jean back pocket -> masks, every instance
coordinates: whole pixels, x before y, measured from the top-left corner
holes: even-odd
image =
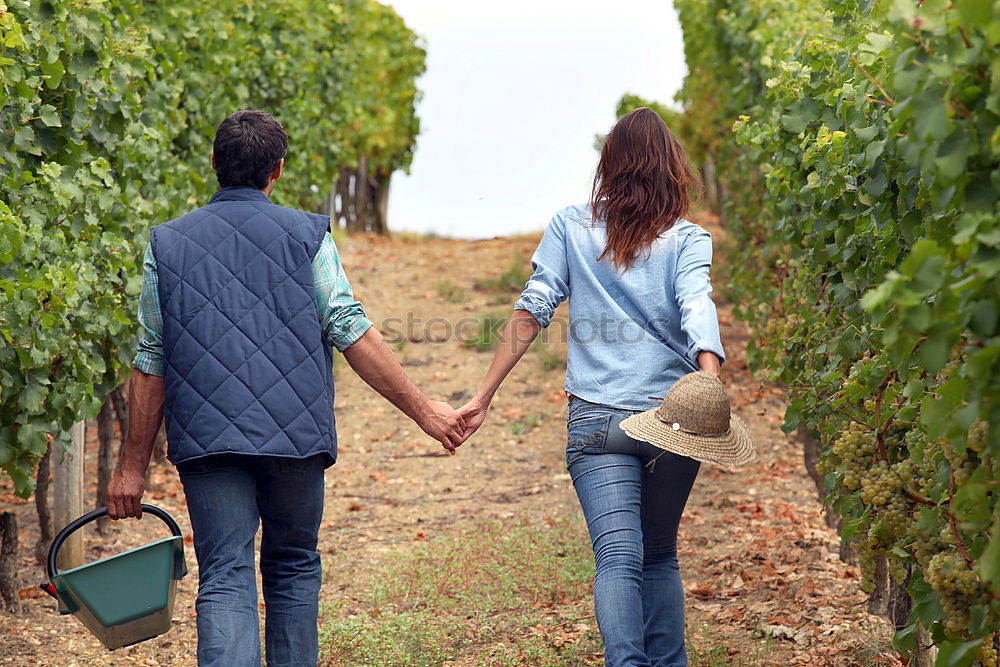
[[[572,415],[567,424],[568,436],[567,434],[566,462],[568,466],[585,454],[603,454],[611,418],[611,413],[596,411],[589,411],[584,414]]]

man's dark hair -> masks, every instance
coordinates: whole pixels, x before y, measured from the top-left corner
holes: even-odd
[[[229,115],[217,128],[214,141],[214,166],[220,187],[246,186],[262,190],[267,187],[270,175],[277,167],[287,151],[287,137],[280,123],[268,113],[255,110],[242,110]]]

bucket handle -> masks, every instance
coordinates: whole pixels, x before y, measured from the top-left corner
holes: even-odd
[[[64,541],[74,532],[83,526],[107,515],[107,507],[94,510],[76,519],[63,528],[57,535],[49,549],[47,561],[47,573],[50,581],[58,574],[56,566],[57,554]],[[165,522],[174,536],[181,536],[181,531],[175,520],[164,510],[156,506],[143,503],[141,506],[142,512],[151,514]]]

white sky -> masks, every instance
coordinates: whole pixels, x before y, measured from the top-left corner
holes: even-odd
[[[670,104],[685,75],[682,34],[670,0],[504,0],[388,0],[411,28],[424,37],[427,50],[427,73],[417,82],[424,95],[417,109],[423,126],[409,177],[398,171],[390,189],[389,227],[393,230],[431,231],[451,237],[482,238],[543,229],[555,210],[587,199],[597,155],[593,147],[595,134],[606,132],[615,120],[615,108],[622,93],[630,92]]]

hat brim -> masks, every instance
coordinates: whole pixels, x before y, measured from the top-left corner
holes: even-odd
[[[756,459],[756,447],[748,428],[741,418],[734,414],[730,418],[730,429],[727,434],[720,436],[701,436],[673,429],[672,425],[665,423],[658,418],[656,408],[631,416],[621,422],[621,429],[632,438],[647,442],[659,448],[703,462],[735,467],[747,464]]]

